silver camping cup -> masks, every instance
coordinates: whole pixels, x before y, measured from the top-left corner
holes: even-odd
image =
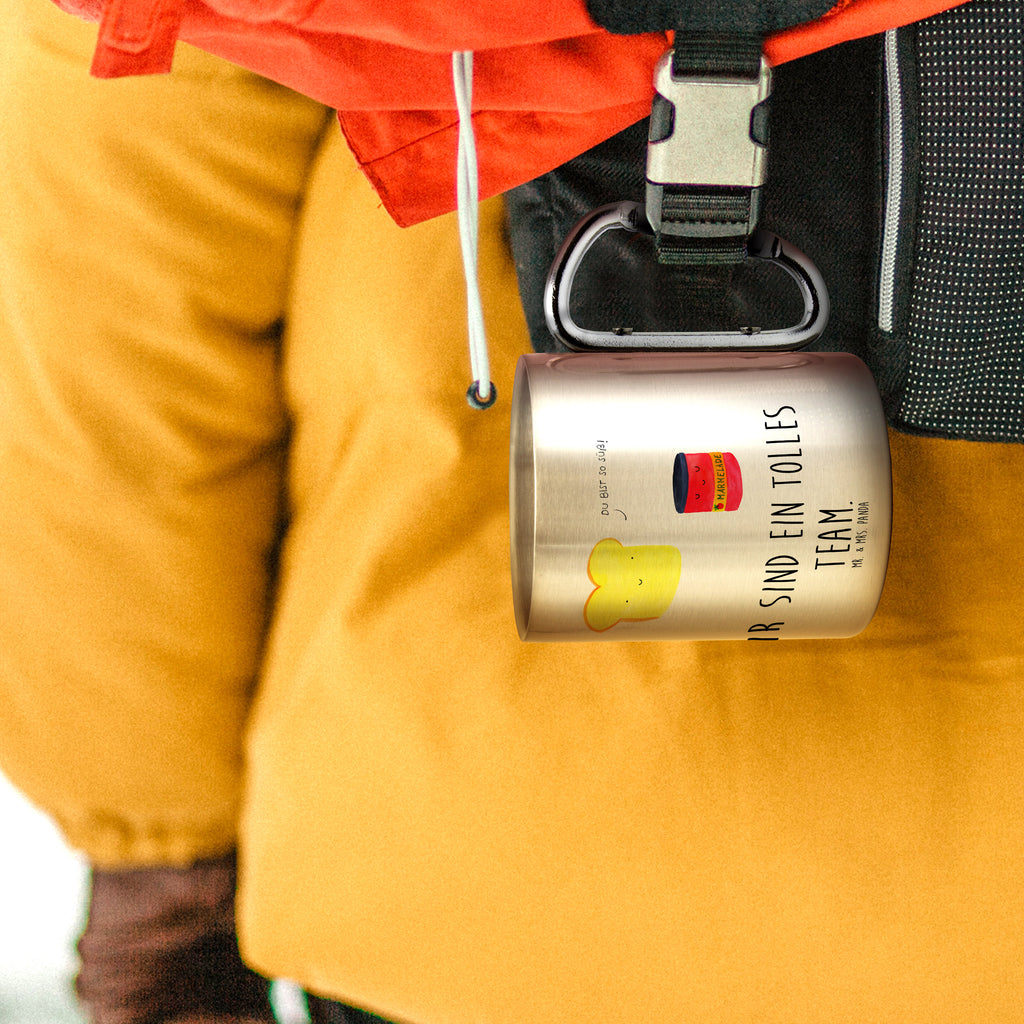
[[[891,523],[891,474],[886,425],[876,385],[864,364],[851,354],[792,352],[620,352],[526,355],[518,363],[513,397],[510,475],[512,572],[515,614],[521,638],[536,641],[831,638],[855,635],[869,623],[879,601],[887,566]]]

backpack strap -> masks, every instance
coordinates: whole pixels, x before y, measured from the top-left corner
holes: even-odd
[[[728,4],[709,4],[707,0],[588,0],[588,9],[594,20],[611,31],[626,34],[675,29],[675,47],[656,69],[647,165],[646,212],[655,234],[659,262],[670,264],[707,265],[738,263],[746,259],[748,240],[757,225],[768,135],[767,103],[771,82],[771,70],[762,55],[762,40],[768,32],[823,15],[832,5],[832,0],[736,0]]]
[[[618,34],[637,34],[656,31],[679,30],[686,32],[717,33],[763,37],[769,33],[820,18],[831,10],[846,5],[835,0],[719,0],[602,0],[586,0],[588,12],[593,20],[608,31]]]
[[[664,56],[655,71],[655,99],[652,106],[646,168],[646,213],[655,234],[660,263],[711,265],[740,262],[746,258],[748,239],[756,227],[768,136],[767,104],[771,86],[771,69],[761,53],[761,39],[758,35],[676,32],[674,49]]]

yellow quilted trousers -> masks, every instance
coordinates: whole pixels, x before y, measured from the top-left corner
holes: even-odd
[[[17,18],[8,22],[0,73],[0,417],[0,766],[29,796],[53,815],[71,842],[100,865],[184,862],[234,845],[242,761],[242,734],[263,647],[283,505],[283,477],[290,426],[281,386],[282,328],[289,300],[295,228],[311,166],[326,135],[335,130],[327,109],[182,45],[173,76],[100,83],[86,75],[96,30],[37,0],[15,0]]]

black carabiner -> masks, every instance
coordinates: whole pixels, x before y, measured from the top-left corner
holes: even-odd
[[[811,260],[794,246],[768,231],[756,230],[748,241],[747,256],[775,263],[797,283],[805,308],[801,320],[791,327],[765,330],[754,328],[720,332],[653,332],[613,330],[598,331],[582,328],[571,318],[570,303],[573,281],[587,252],[605,231],[620,230],[648,234],[653,233],[641,203],[621,202],[599,208],[578,222],[566,239],[556,257],[547,278],[544,299],[545,320],[552,334],[575,351],[621,350],[625,351],[720,350],[781,351],[801,348],[819,336],[826,326],[829,315],[829,300],[824,280]]]

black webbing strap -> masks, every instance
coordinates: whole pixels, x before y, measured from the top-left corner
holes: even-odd
[[[658,263],[676,265],[718,265],[741,262],[746,258],[749,233],[753,226],[752,190],[715,189],[709,186],[705,192],[680,188],[666,187],[663,194],[661,227],[656,234],[656,248]],[[686,228],[699,228],[706,225],[720,225],[730,228],[730,234],[719,236],[686,232]]]
[[[610,32],[627,35],[678,29],[685,31],[718,32],[764,36],[772,32],[822,17],[836,5],[836,0],[585,0],[589,12],[594,21]]]
[[[760,69],[762,42],[760,35],[687,32],[679,29],[675,36],[672,71],[675,77],[719,77],[757,79]]]
[[[584,0],[594,22],[613,33],[630,34],[675,30],[676,38],[671,75],[682,82],[689,78],[758,79],[760,68],[762,39],[769,33],[824,16],[835,4],[835,0]],[[671,175],[657,178],[653,194],[648,186],[648,215],[657,237],[660,262],[702,264],[738,262],[746,257],[746,240],[754,228],[758,216],[759,188],[730,179],[727,184],[712,184],[713,174],[703,180],[699,170],[685,181]],[[658,96],[652,111],[652,143],[672,135],[674,111]],[[767,121],[762,108],[752,128],[762,146],[767,142]]]
[[[660,204],[660,213],[655,222],[658,260],[663,264],[716,265],[742,262],[746,258],[748,237],[754,229],[757,220],[759,189],[753,185],[717,185],[695,181],[663,184],[654,192],[652,201]],[[676,34],[671,66],[672,82],[685,83],[688,79],[757,82],[762,70],[761,37],[753,34],[699,33],[681,31]],[[657,142],[675,131],[686,132],[686,124],[680,124],[671,103],[659,94],[652,112],[650,141]],[[762,136],[758,141],[766,142],[766,120],[760,116],[750,130]]]

